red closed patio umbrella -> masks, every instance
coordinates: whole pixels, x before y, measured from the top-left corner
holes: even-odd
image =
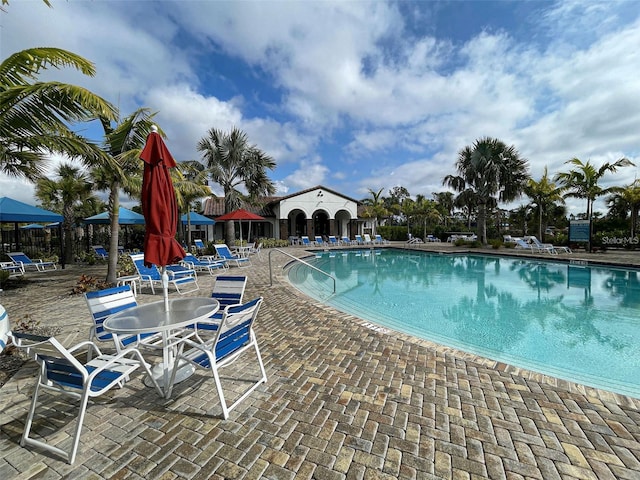
[[[174,188],[170,175],[169,168],[175,167],[176,163],[157,130],[156,125],[152,127],[144,148],[140,155],[144,163],[141,203],[146,227],[144,243],[144,261],[147,266],[154,264],[162,267],[163,285],[165,303],[168,311],[168,275],[166,271],[166,266],[178,262],[184,258],[186,254],[184,250],[175,238],[179,219],[177,203]]]

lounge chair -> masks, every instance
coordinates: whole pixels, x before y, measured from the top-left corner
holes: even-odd
[[[364,243],[365,245],[369,245],[373,243],[371,238],[369,234],[364,234]]]
[[[84,294],[86,302],[92,317],[93,323],[89,335],[89,341],[113,342],[115,346],[116,351],[120,352],[129,347],[137,347],[142,344],[149,345],[161,345],[162,338],[160,334],[152,333],[148,333],[136,335],[118,335],[116,340],[113,334],[104,330],[103,325],[104,320],[109,316],[118,312],[132,308],[138,305],[135,297],[129,285],[125,285],[101,290],[88,292]],[[92,350],[88,350],[89,360],[91,359]]]
[[[228,263],[231,262],[235,263],[237,267],[250,266],[250,257],[243,257],[238,255],[234,255],[226,244],[216,244],[214,245],[218,258],[223,260]]]
[[[311,243],[308,236],[301,236],[301,241],[303,246],[307,247],[311,246]]]
[[[363,245],[364,243],[364,241],[361,235],[355,235],[355,243],[359,245]]]
[[[169,276],[169,285],[173,286],[180,295],[198,290],[197,275],[195,270],[189,269],[182,266],[171,265],[167,267],[167,272]],[[146,283],[150,286],[152,293],[155,294],[155,285],[162,287],[162,275],[156,264],[150,267],[144,266],[144,253],[130,255],[139,276],[141,286]],[[190,290],[183,290],[184,287],[190,287]]]
[[[326,244],[322,238],[321,236],[315,236],[314,246],[319,246],[321,247],[326,245]]]
[[[383,238],[380,234],[376,234],[374,238],[374,243],[380,245],[387,244],[391,243],[389,241]]]
[[[178,354],[175,359],[176,365],[185,360],[198,367],[211,370],[222,408],[223,418],[227,419],[231,411],[253,392],[259,385],[267,382],[267,377],[261,357],[253,327],[263,300],[259,297],[245,304],[228,306],[225,309],[214,339],[210,343],[202,344],[186,339],[180,343]],[[220,369],[230,365],[245,352],[253,349],[260,372],[258,380],[251,380],[251,386],[242,393],[231,405],[227,405],[221,382]],[[242,379],[243,383],[247,381],[247,367],[243,363],[242,372]],[[230,372],[224,378],[234,375]]]
[[[406,243],[409,244],[420,244],[424,243],[421,238],[412,236]]]
[[[433,235],[430,234],[424,239],[428,242],[432,242],[436,243],[441,241],[439,238]]]
[[[12,262],[0,262],[0,270],[4,271],[9,272],[9,278],[12,278],[24,275],[25,273],[23,265]]]
[[[205,251],[206,247],[204,243],[201,239],[194,239],[193,241],[196,252],[201,253],[201,254]]]
[[[13,344],[27,352],[40,366],[32,399],[20,445],[28,445],[47,450],[61,456],[70,464],[74,463],[79,444],[81,431],[89,398],[100,396],[115,387],[121,387],[138,368],[142,367],[161,395],[162,391],[152,375],[149,367],[138,350],[131,348],[114,355],[103,355],[97,345],[91,342],[83,342],[68,349],[63,346],[55,338],[24,333],[12,332],[9,335]],[[44,440],[30,437],[31,432],[41,390],[56,392],[55,401],[47,402],[46,416],[51,416],[51,410],[61,403],[61,395],[74,398],[74,402],[80,400],[76,426],[72,435],[71,446],[66,449],[51,445]],[[75,356],[84,348],[91,349],[97,356],[87,363],[83,364]],[[36,421],[37,429],[50,430],[59,420],[53,422],[49,419]]]
[[[544,246],[540,247],[532,243],[528,243],[523,239],[518,238],[519,239],[515,239],[516,243],[515,249],[520,250],[528,250],[533,253],[541,253],[558,254],[554,250],[552,246]]]
[[[343,236],[341,240],[342,244],[345,245],[353,245],[358,243],[354,240],[349,239],[349,237],[345,236]]]
[[[340,243],[335,236],[332,235],[328,237],[328,242],[330,246],[339,246],[340,244]]]
[[[208,273],[213,276],[214,272],[219,273],[220,270],[224,270],[228,268],[226,261],[222,260],[213,260],[209,258],[199,258],[191,254],[187,254],[181,262],[183,264],[187,267],[196,271],[204,271]]]
[[[108,259],[108,253],[105,248],[101,245],[93,245],[92,248],[95,254],[99,257],[105,260]]]
[[[20,266],[23,272],[29,269],[34,270],[39,272],[43,272],[49,270],[56,270],[57,266],[55,262],[46,262],[40,259],[33,260],[28,257],[25,253],[21,252],[11,252],[6,254],[11,258],[13,263]]]
[[[196,332],[195,336],[200,342],[205,343],[211,340],[210,336],[218,330],[220,321],[223,316],[224,310],[227,306],[241,304],[247,283],[247,276],[221,276],[216,277],[211,297],[217,299],[220,304],[220,309],[207,322],[197,323],[186,328],[195,328]]]
[[[557,246],[547,243],[543,243],[538,240],[536,236],[529,236],[529,241],[537,247],[542,251],[546,251],[551,248],[554,251],[549,253],[572,253],[571,248],[564,246]]]

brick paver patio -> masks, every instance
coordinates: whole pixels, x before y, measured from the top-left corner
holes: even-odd
[[[76,463],[72,466],[41,451],[19,447],[34,374],[33,361],[0,389],[0,479],[55,478],[323,479],[427,479],[431,478],[588,479],[640,479],[640,400],[574,385],[393,332],[320,304],[299,294],[281,275],[287,256],[272,253],[274,283],[271,287],[267,249],[250,267],[238,270],[250,277],[245,298],[265,297],[256,331],[269,380],[230,414],[229,420],[222,421],[212,378],[201,371],[178,385],[171,400],[162,400],[137,377],[124,388],[89,405]],[[106,267],[69,267],[63,271],[31,275],[28,288],[6,291],[0,299],[14,322],[28,315],[44,324],[62,326],[60,338],[67,346],[87,338],[90,321],[84,298],[67,294],[82,272],[104,277]],[[251,375],[255,366],[242,361],[228,376]],[[73,425],[66,422],[53,438],[58,443],[67,442]],[[202,273],[200,296],[209,294],[214,278]],[[630,260],[607,253],[596,258],[626,263]],[[140,303],[161,299],[145,291],[138,297]],[[303,248],[287,248],[287,252],[302,256]],[[454,248],[446,245],[427,248]]]

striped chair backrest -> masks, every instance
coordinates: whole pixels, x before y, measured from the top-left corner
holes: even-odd
[[[212,294],[211,296],[220,302],[220,313],[227,306],[241,303],[244,293],[247,281],[247,276],[217,276],[215,282]]]
[[[251,330],[254,322],[258,314],[263,298],[259,297],[243,305],[229,306],[225,310],[218,334],[214,343],[215,356],[218,361],[234,353],[242,348],[252,340],[251,335]]]
[[[144,277],[159,281],[161,280],[161,274],[156,265],[152,265],[149,267],[144,265],[144,254],[134,254],[130,255],[138,274]]]
[[[85,298],[93,319],[95,326],[95,333],[97,338],[102,341],[111,340],[113,335],[104,331],[103,324],[104,320],[109,316],[120,311],[137,306],[137,302],[129,285],[123,285],[102,290],[85,293]]]
[[[6,346],[8,339],[8,333],[10,329],[9,320],[8,315],[4,307],[0,304],[0,352],[2,352]]]

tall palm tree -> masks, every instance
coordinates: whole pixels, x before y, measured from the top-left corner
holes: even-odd
[[[179,162],[177,168],[172,170],[172,178],[179,208],[180,211],[187,214],[186,238],[185,239],[186,245],[191,245],[191,231],[190,214],[193,204],[200,199],[211,195],[211,191],[208,185],[208,174],[204,166],[201,162],[193,160]]]
[[[592,224],[593,212],[593,204],[598,197],[620,191],[620,187],[615,186],[606,188],[603,188],[598,184],[607,173],[615,173],[619,168],[627,166],[635,166],[631,161],[626,158],[622,158],[613,163],[605,162],[600,168],[596,168],[590,161],[583,163],[579,158],[574,158],[564,163],[574,166],[567,172],[560,172],[555,175],[554,180],[560,183],[564,193],[564,197],[582,198],[587,200],[587,204],[586,219],[590,221],[590,227],[588,249],[591,249]]]
[[[115,283],[117,276],[117,265],[118,255],[120,194],[122,190],[132,196],[139,196],[142,184],[142,169],[139,157],[148,135],[151,130],[154,115],[147,108],[140,108],[114,125],[106,118],[100,118],[103,127],[104,137],[102,151],[103,155],[101,164],[92,170],[92,176],[95,182],[95,187],[99,190],[108,192],[108,207],[110,222],[110,235],[108,265],[106,282]]]
[[[101,154],[98,147],[75,133],[69,128],[69,124],[88,121],[100,117],[112,119],[117,115],[115,109],[111,104],[84,88],[55,81],[45,82],[36,81],[38,75],[49,67],[71,67],[88,76],[95,76],[95,69],[92,63],[73,53],[58,48],[32,48],[15,53],[0,63],[0,173],[36,181],[46,169],[47,153],[58,152],[81,160],[87,167],[100,160]]]
[[[210,129],[206,136],[198,142],[197,148],[202,154],[212,180],[223,188],[225,199],[225,213],[229,213],[241,206],[246,197],[240,190],[244,186],[250,199],[274,194],[276,190],[274,184],[267,176],[266,169],[273,170],[277,164],[274,160],[255,145],[250,145],[246,133],[234,127],[229,134],[217,129]],[[235,237],[234,222],[225,222],[225,240],[230,245]]]
[[[624,215],[624,219],[629,211],[631,218],[630,231],[630,237],[635,237],[637,228],[638,217],[640,210],[640,180],[635,180],[633,183],[627,186],[607,197],[607,202],[609,206],[609,215],[620,216]]]
[[[76,222],[76,209],[89,202],[98,201],[93,194],[93,186],[87,173],[79,168],[67,163],[61,163],[56,170],[57,179],[43,177],[37,181],[35,194],[45,208],[61,212],[63,216],[62,226],[64,242],[64,258],[70,261],[73,257],[74,229]]]
[[[543,234],[544,230],[543,225],[545,215],[552,211],[558,203],[564,204],[565,203],[561,187],[557,187],[549,178],[547,168],[545,167],[543,175],[539,181],[530,178],[526,184],[524,190],[525,195],[531,199],[530,207],[538,211],[538,238],[543,239]]]
[[[478,239],[483,244],[487,244],[486,223],[487,209],[496,205],[498,201],[507,202],[514,200],[521,194],[526,182],[529,177],[528,172],[527,161],[521,158],[514,146],[508,146],[499,140],[488,137],[477,140],[472,146],[467,146],[459,152],[456,167],[458,175],[448,175],[444,178],[443,183],[458,192],[472,191],[474,195],[478,210]]]

